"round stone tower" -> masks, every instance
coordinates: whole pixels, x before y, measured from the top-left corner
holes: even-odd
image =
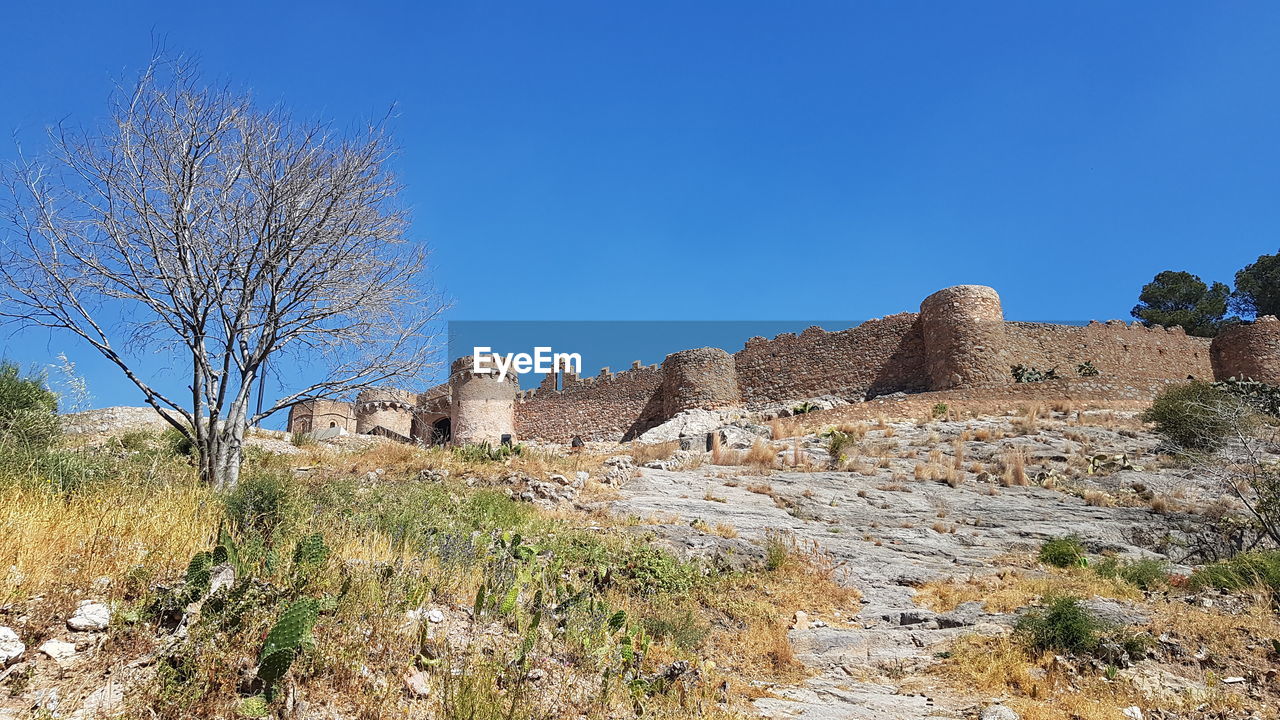
[[[678,352],[667,356],[662,364],[663,372],[662,396],[664,417],[669,418],[682,411],[695,408],[712,409],[735,407],[740,404],[741,398],[734,357],[723,349],[706,347]]]
[[[941,290],[927,297],[921,304],[920,313],[925,355],[925,363],[930,389],[935,390],[1009,382],[1005,329],[1000,298],[993,288],[976,285],[960,285]]]
[[[363,391],[358,395],[355,405],[356,433],[369,434],[379,427],[403,437],[408,438],[411,434],[416,397],[413,393],[392,388],[376,388]]]
[[[1217,335],[1212,341],[1210,347],[1210,358],[1215,379],[1223,380],[1233,377],[1240,379],[1251,379],[1273,385],[1280,385],[1280,323],[1275,316],[1262,316],[1252,323],[1230,326]]]
[[[505,434],[515,441],[515,403],[519,387],[518,378],[512,373],[499,382],[497,374],[473,374],[473,357],[465,356],[453,361],[450,374],[451,397],[450,406],[452,441],[456,444],[487,442],[493,445],[500,443]]]

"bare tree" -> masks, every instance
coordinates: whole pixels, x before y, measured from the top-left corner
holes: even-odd
[[[312,398],[345,397],[359,389],[419,377],[433,355],[428,333],[443,305],[425,286],[425,250],[406,239],[406,215],[397,202],[400,186],[387,167],[395,151],[380,122],[356,132],[337,132],[325,123],[297,122],[279,108],[261,108],[247,95],[203,84],[189,60],[157,58],[132,85],[116,88],[109,121],[91,130],[52,129],[49,154],[36,161],[22,160],[5,174],[7,230],[0,259],[0,318],[21,324],[71,331],[113,362],[171,424],[193,440],[199,452],[201,477],[219,488],[233,487],[238,480],[245,429],[275,412]],[[325,369],[323,378],[253,413],[250,395],[267,361],[283,361]],[[189,395],[169,397],[138,373],[135,351],[169,352],[190,375]]]

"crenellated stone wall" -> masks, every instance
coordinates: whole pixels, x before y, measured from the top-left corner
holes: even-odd
[[[412,431],[413,412],[416,405],[416,395],[407,391],[393,388],[379,388],[362,391],[357,397],[355,404],[356,432],[364,434],[374,433],[378,428],[405,438],[411,437]]]
[[[740,407],[749,411],[831,394],[854,403],[891,394],[946,390],[999,393],[1005,388],[1018,397],[1062,392],[1054,382],[1013,388],[1010,365],[1022,364],[1044,369],[1056,367],[1060,376],[1074,378],[1077,366],[1089,360],[1101,374],[1071,387],[1136,403],[1160,387],[1192,377],[1248,376],[1280,385],[1280,324],[1271,317],[1227,330],[1211,346],[1207,339],[1188,336],[1179,328],[1150,328],[1118,321],[1077,326],[1004,321],[999,295],[989,287],[967,285],[944,289],[923,300],[919,313],[900,313],[832,333],[817,327],[768,339],[751,337],[736,354],[713,347],[672,353],[659,365],[634,364],[630,370],[614,373],[605,368],[595,377],[548,376],[538,388],[520,392],[516,380],[472,375],[467,357],[454,362],[450,382],[417,395],[396,390],[365,391],[354,405],[322,401],[296,406],[290,415],[290,428],[318,429],[325,417],[363,433],[376,426],[408,438],[438,442],[440,429],[451,422],[454,442],[499,441],[501,436],[567,442],[575,436],[598,441],[626,441],[686,409]]]
[[[515,404],[519,390],[518,381],[514,375],[499,380],[497,374],[473,373],[472,356],[464,356],[454,361],[451,366],[450,385],[452,429],[453,441],[459,443],[476,443],[487,442],[493,445],[499,444],[505,435],[513,442],[517,436],[515,418]]]
[[[582,379],[570,374],[564,376],[562,390],[554,389],[554,379],[538,389],[521,392],[516,408],[517,435],[524,438],[538,438],[567,443],[575,434],[586,440],[616,441],[631,438],[665,419],[662,392],[664,374],[660,365],[646,366],[636,363],[632,369],[616,373],[605,370],[599,375]]]

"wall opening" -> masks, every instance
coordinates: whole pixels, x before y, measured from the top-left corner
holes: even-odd
[[[451,441],[451,422],[450,418],[443,418],[432,424],[431,444],[443,444]]]

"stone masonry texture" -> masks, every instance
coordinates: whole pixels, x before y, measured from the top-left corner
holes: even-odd
[[[1087,361],[1099,370],[1098,377],[1080,380],[1077,390],[1139,403],[1163,386],[1189,378],[1246,376],[1280,385],[1280,323],[1268,318],[1226,330],[1212,345],[1207,339],[1188,336],[1179,328],[1148,327],[1116,321],[1078,326],[1004,321],[999,295],[989,287],[966,285],[941,290],[922,301],[920,312],[892,315],[832,333],[818,327],[770,338],[750,338],[735,354],[711,347],[673,353],[662,363],[580,378],[570,373],[544,381],[540,387],[519,392],[517,381],[501,382],[454,369],[449,383],[416,395],[397,390],[366,391],[352,404],[316,401],[292,409],[289,430],[304,431],[348,423],[363,433],[377,425],[405,437],[424,438],[431,423],[450,417],[456,442],[498,438],[507,432],[520,439],[567,442],[575,436],[598,441],[628,441],[679,412],[693,407],[756,410],[830,394],[854,403],[898,393],[967,389],[990,394],[1008,386],[1012,397],[1049,396],[1062,390],[1052,383],[1013,387],[1010,365],[1024,364],[1074,379],[1077,366]]]

